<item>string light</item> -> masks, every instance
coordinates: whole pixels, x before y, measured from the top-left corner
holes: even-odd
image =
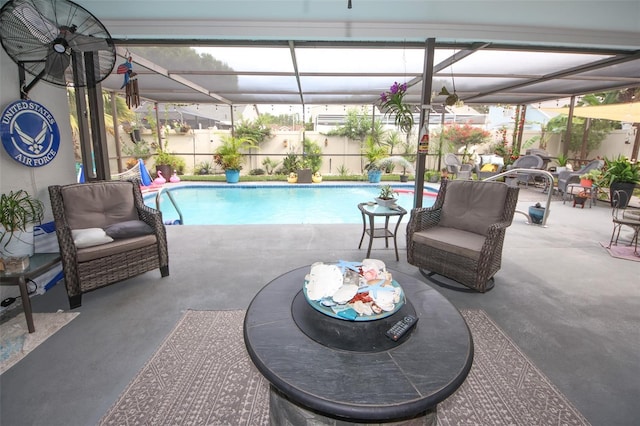
[[[348,9],[352,9],[352,0],[348,0]]]

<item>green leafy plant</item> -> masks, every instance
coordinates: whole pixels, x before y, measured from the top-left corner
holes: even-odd
[[[406,175],[408,171],[413,171],[413,164],[405,158],[401,156],[391,156],[378,160],[378,164],[386,170],[392,171],[396,166],[402,168],[402,175]]]
[[[194,167],[194,173],[200,175],[206,175],[213,174],[213,170],[214,170],[213,166],[210,162],[206,161],[203,161],[199,163]]]
[[[380,106],[385,115],[395,114],[395,125],[406,133],[410,133],[414,124],[413,111],[411,106],[404,103],[404,97],[406,93],[407,87],[406,83],[399,84],[395,81],[388,91],[383,92],[380,96]]]
[[[609,159],[605,158],[605,170],[602,177],[603,182],[606,186],[610,186],[613,182],[624,183],[636,183],[640,182],[640,166],[637,162],[633,163],[626,157],[620,154],[616,159]]]
[[[234,137],[229,135],[224,135],[222,138],[222,144],[217,149],[214,155],[214,161],[225,170],[241,170],[244,160],[244,155],[242,151],[254,148],[258,148],[256,143],[252,140],[247,138]]]
[[[184,159],[175,154],[169,152],[165,150],[161,150],[163,151],[158,151],[155,155],[155,165],[166,165],[170,166],[171,170],[174,170],[179,173],[183,173],[186,167],[186,163]]]
[[[348,175],[349,173],[349,169],[343,164],[339,166],[338,165],[337,171],[339,176],[343,177]]]
[[[305,156],[306,166],[312,169],[312,173],[319,172],[322,164],[322,150],[320,146],[317,142],[305,138],[303,141],[303,149]]]
[[[379,162],[388,155],[387,147],[383,146],[378,143],[369,135],[365,140],[364,146],[362,152],[368,162],[365,166],[365,170],[384,170],[386,167]]]
[[[592,169],[586,173],[579,176],[580,179],[591,180],[592,182],[596,182],[600,179],[602,175],[602,171],[598,169]]]
[[[560,167],[565,167],[567,164],[569,159],[568,156],[565,155],[561,153],[556,157],[556,161]]]
[[[395,198],[395,194],[397,194],[390,185],[387,184],[380,187],[380,191],[379,196],[380,199],[387,200]]]
[[[7,246],[14,236],[14,232],[25,232],[29,224],[39,223],[43,220],[44,214],[44,206],[42,202],[32,196],[24,190],[19,190],[15,191],[11,191],[7,194],[0,195],[0,225],[3,229],[0,229],[0,240],[4,241],[3,249]],[[6,235],[10,236],[5,240]]]
[[[301,167],[301,161],[298,156],[298,155],[293,152],[289,152],[285,157],[283,161],[282,169],[283,173],[288,175],[292,173],[296,173]]]
[[[143,139],[143,140],[133,143],[124,145],[122,149],[123,153],[128,156],[133,157],[137,159],[147,159],[153,155],[153,149],[147,141]]]
[[[271,159],[270,157],[263,158],[262,165],[268,175],[272,175],[276,169],[279,164],[280,163],[276,160]]]

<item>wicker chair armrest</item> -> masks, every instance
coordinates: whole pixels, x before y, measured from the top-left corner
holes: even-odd
[[[435,226],[439,223],[441,214],[442,208],[429,207],[431,208],[416,208],[412,209],[406,233],[408,237],[413,234]]]
[[[501,249],[502,244],[497,244],[498,240],[504,237],[507,228],[510,226],[511,222],[503,221],[501,222],[495,223],[489,226],[487,230],[486,238],[481,251],[481,256],[489,257],[489,258],[493,257],[498,247]]]

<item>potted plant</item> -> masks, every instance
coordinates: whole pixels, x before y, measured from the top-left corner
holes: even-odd
[[[580,180],[580,185],[583,187],[592,187],[595,182],[597,184],[602,175],[602,171],[598,169],[592,169],[586,173],[579,176]]]
[[[380,109],[387,115],[395,115],[395,125],[406,134],[410,133],[414,124],[413,110],[412,110],[411,106],[404,103],[403,99],[406,93],[407,87],[406,83],[399,84],[395,81],[388,91],[384,92],[380,95]]]
[[[377,162],[383,169],[388,171],[392,170],[397,166],[402,168],[402,173],[400,176],[400,182],[407,182],[408,178],[407,171],[413,171],[413,165],[405,158],[401,156],[391,156],[382,159]]]
[[[611,204],[613,205],[613,194],[619,190],[624,191],[627,195],[626,199],[627,203],[631,198],[635,185],[640,182],[640,166],[637,162],[633,163],[625,156],[621,155],[614,159],[605,158],[604,172],[602,176],[602,184],[609,187]],[[618,207],[625,208],[627,204]]]
[[[226,177],[227,183],[237,183],[239,180],[240,171],[242,167],[244,160],[242,151],[252,148],[257,148],[257,144],[252,140],[248,138],[240,138],[228,135],[221,137],[222,143],[217,149],[214,155],[214,161],[224,169]]]
[[[185,166],[183,159],[172,153],[168,152],[166,148],[158,151],[155,155],[155,162],[156,172],[160,171],[163,177],[168,179],[168,177],[172,175],[173,170],[176,170],[182,172]]]
[[[425,173],[425,180],[431,183],[436,183],[438,182],[440,178],[440,174],[438,171],[434,170],[426,170]]]
[[[368,162],[365,166],[365,170],[367,171],[369,183],[379,183],[384,169],[386,168],[380,161],[388,155],[386,147],[377,143],[372,136],[368,136],[365,141],[364,147],[362,152]]]
[[[378,205],[382,206],[387,208],[396,203],[397,200],[395,196],[398,193],[389,185],[382,185],[380,189],[379,195],[375,199]]]
[[[562,153],[557,156],[556,161],[559,165],[555,168],[557,173],[567,170],[568,156],[564,155]]]
[[[34,254],[34,246],[33,225],[41,222],[44,216],[44,204],[24,190],[19,190],[0,195],[0,254],[8,271],[13,272],[18,272],[29,266],[28,257]]]
[[[542,224],[543,219],[545,210],[545,208],[541,206],[539,202],[534,205],[529,207],[529,216],[533,224]]]
[[[577,205],[582,206],[580,207],[584,208],[584,205],[590,194],[586,191],[582,190],[575,195],[573,201],[573,208]]]

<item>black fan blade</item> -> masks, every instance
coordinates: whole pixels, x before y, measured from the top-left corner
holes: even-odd
[[[53,77],[64,81],[65,77],[64,76],[66,70],[70,64],[71,58],[67,53],[59,53],[52,50],[48,54],[46,59],[45,68],[45,72]]]
[[[43,43],[49,43],[55,38],[58,32],[57,26],[52,22],[47,19],[30,4],[28,3],[21,3],[12,12],[25,26],[33,35],[35,37]]]

